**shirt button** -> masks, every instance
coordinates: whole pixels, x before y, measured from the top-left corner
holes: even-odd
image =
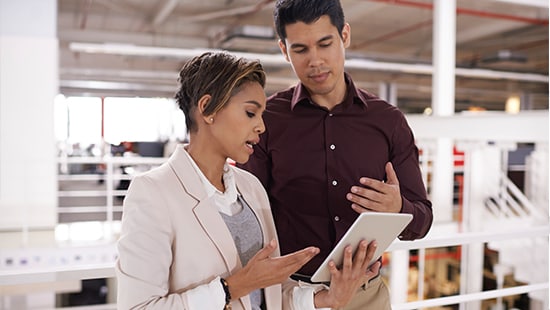
[[[333,186],[335,186],[339,183],[335,180],[333,180],[332,183]]]
[[[330,147],[331,150],[334,150],[335,149],[335,145],[333,144],[331,144]]]
[[[339,216],[335,216],[334,219],[337,223],[340,219]]]
[[[334,115],[331,113],[329,113],[329,116],[332,117]]]

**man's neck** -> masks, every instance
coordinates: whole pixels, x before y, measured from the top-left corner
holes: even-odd
[[[343,102],[345,100],[347,93],[347,84],[343,81],[339,86],[329,93],[325,94],[317,94],[311,95],[311,98],[314,102],[330,111],[336,106]]]

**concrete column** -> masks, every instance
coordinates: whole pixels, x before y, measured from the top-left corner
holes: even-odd
[[[0,0],[0,213],[0,230],[25,230],[40,228],[53,228],[57,221],[56,208],[57,204],[56,157],[54,134],[54,117],[53,108],[54,98],[58,92],[58,41],[56,36],[57,14],[57,0]]]
[[[432,109],[435,116],[450,116],[454,114],[455,106],[455,75],[456,11],[456,0],[434,0],[433,47],[433,66],[434,70],[432,78]],[[432,173],[433,177],[431,197],[434,208],[434,222],[451,222],[453,214],[453,188],[454,184],[453,149],[453,140],[449,138],[440,138],[437,140]]]

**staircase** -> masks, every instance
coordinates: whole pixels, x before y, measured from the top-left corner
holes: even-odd
[[[540,204],[534,205],[506,175],[502,173],[500,190],[496,197],[491,197],[485,200],[484,225],[486,230],[497,230],[514,229],[548,224],[548,212],[547,205]],[[549,272],[548,249],[548,237],[540,237],[538,238],[516,238],[512,240],[489,242],[488,247],[499,252],[499,262],[494,274],[501,277],[509,273],[513,273],[515,280],[530,284],[547,282]],[[537,291],[529,294],[530,299],[547,300],[549,292]],[[506,270],[506,274],[501,271]]]

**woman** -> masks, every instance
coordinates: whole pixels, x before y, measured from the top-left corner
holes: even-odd
[[[190,139],[189,144],[179,146],[165,164],[133,179],[124,202],[121,237],[118,242],[119,258],[116,265],[118,284],[118,308],[185,309],[312,309],[315,289],[289,279],[290,275],[300,268],[320,251],[314,246],[280,257],[275,228],[266,192],[257,178],[245,171],[228,164],[228,158],[242,164],[247,161],[265,128],[262,118],[266,103],[265,89],[265,73],[259,62],[240,59],[226,53],[204,53],[184,64],[179,76],[180,87],[176,99],[185,116]],[[368,255],[365,244],[359,258],[368,261],[373,252]],[[351,262],[351,248],[345,258]],[[336,276],[339,271],[333,266],[331,272]],[[365,277],[366,267],[358,273]]]

